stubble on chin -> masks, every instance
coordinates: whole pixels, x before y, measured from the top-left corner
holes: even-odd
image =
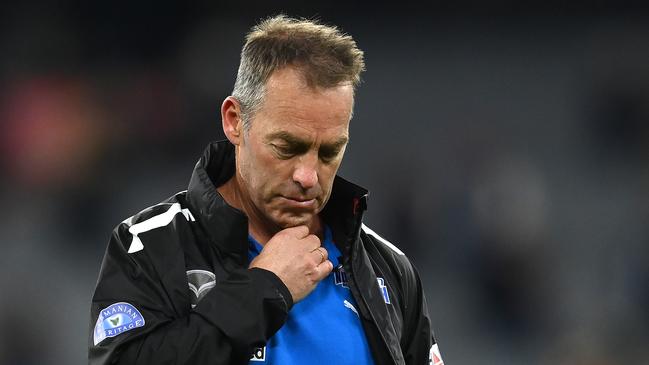
[[[274,217],[273,221],[282,229],[284,229],[303,225],[310,226],[318,215],[316,211],[305,212],[299,213],[287,211],[280,211],[278,215]]]
[[[300,215],[288,214],[284,214],[274,221],[282,229],[284,229],[303,225],[307,225],[307,226],[311,223],[313,219],[313,215],[309,214],[310,215]]]
[[[323,201],[320,196],[316,197],[316,205],[312,210],[294,209],[282,205],[282,195],[274,195],[273,198],[267,200],[265,215],[267,219],[280,229],[284,229],[304,225],[311,226],[321,210]]]

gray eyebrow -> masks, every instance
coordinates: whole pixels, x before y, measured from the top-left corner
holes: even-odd
[[[267,140],[270,141],[276,139],[281,139],[285,141],[290,144],[301,146],[308,146],[311,144],[306,141],[285,131],[279,131],[271,134],[267,137]]]
[[[281,139],[285,141],[290,144],[295,145],[299,147],[306,147],[311,146],[309,142],[298,137],[285,131],[279,131],[270,134],[266,139],[269,141],[276,139]],[[323,144],[323,147],[330,148],[340,148],[348,142],[348,136],[343,136],[333,143],[329,144]]]

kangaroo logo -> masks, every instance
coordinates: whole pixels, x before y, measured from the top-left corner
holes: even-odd
[[[206,295],[208,291],[216,285],[214,273],[204,270],[190,270],[186,272],[187,274],[188,285],[190,290],[193,295],[191,295],[191,303],[193,309],[202,298]]]

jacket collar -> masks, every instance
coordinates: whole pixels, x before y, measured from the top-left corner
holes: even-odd
[[[235,157],[234,146],[227,140],[210,143],[197,163],[191,177],[187,193],[187,199],[190,206],[198,215],[197,219],[208,234],[211,240],[219,249],[236,256],[243,262],[247,256],[248,218],[243,212],[228,205],[216,189],[230,179],[235,171]],[[321,214],[326,222],[334,227],[334,240],[338,243],[347,242],[346,238],[356,236],[361,216],[366,207],[367,190],[336,175],[334,181],[330,198]]]

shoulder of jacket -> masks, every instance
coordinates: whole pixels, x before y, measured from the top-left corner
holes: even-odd
[[[144,247],[139,235],[154,229],[170,226],[174,220],[181,219],[190,222],[194,222],[195,218],[189,209],[184,203],[184,197],[187,191],[181,191],[162,202],[144,209],[136,214],[124,220],[115,227],[114,232],[121,240],[124,245],[128,250],[128,254],[141,251]]]
[[[406,255],[400,248],[377,233],[372,229],[363,223],[361,227],[362,231],[371,239],[373,245],[386,262],[387,262],[391,265],[394,265],[397,270],[398,274],[402,275],[404,271],[412,271],[412,265]]]
[[[381,243],[383,247],[390,249],[393,253],[399,256],[405,256],[405,253],[402,251],[395,245],[386,239],[381,236],[373,230],[363,223],[362,222],[361,228],[366,234],[372,237],[377,241]]]
[[[187,191],[181,191],[158,203],[143,209],[137,213],[125,219],[119,223],[117,227],[124,225],[130,227],[155,217],[166,212],[173,206],[174,211],[181,207],[181,211],[186,210],[188,214],[189,212],[184,205],[184,196]]]

